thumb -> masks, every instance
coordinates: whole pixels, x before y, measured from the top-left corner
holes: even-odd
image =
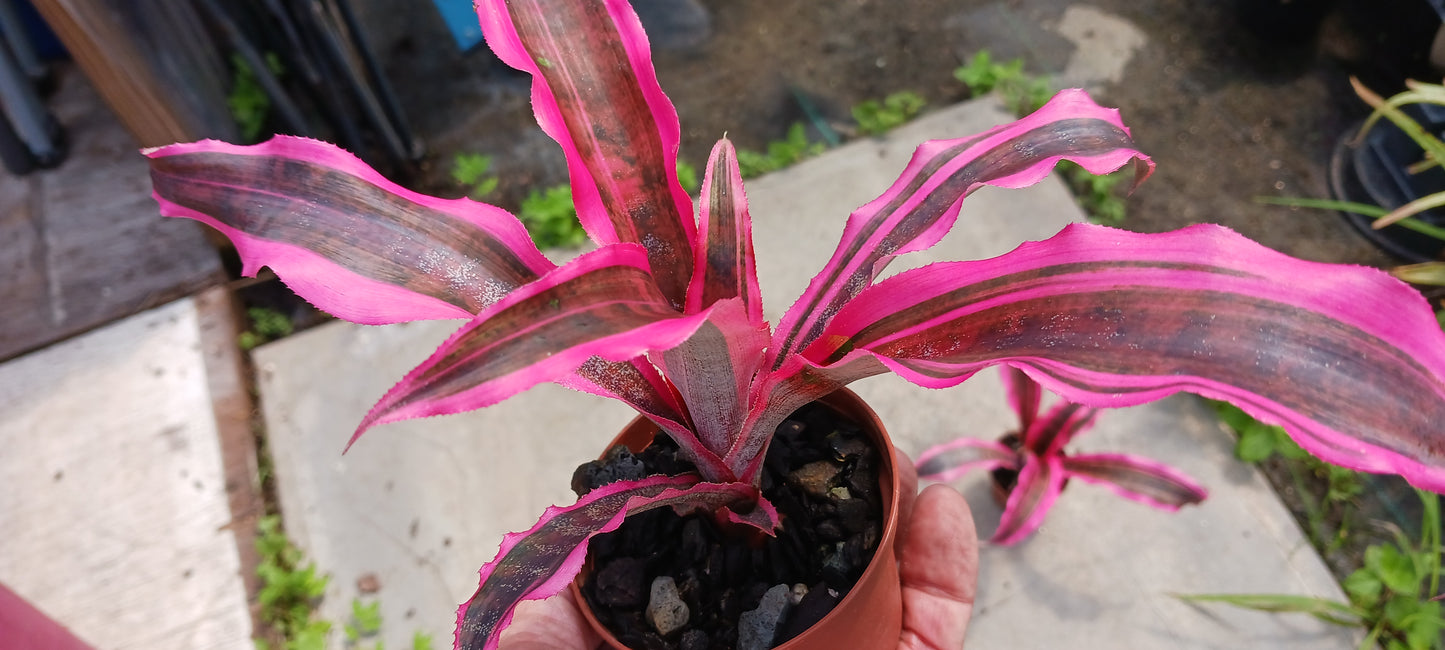
[[[978,573],[978,543],[977,534],[968,505],[959,493],[943,485],[932,485],[919,494],[915,504],[909,533],[904,541],[900,566],[903,606],[903,628],[899,649],[918,650],[956,650],[962,646],[975,599]]]

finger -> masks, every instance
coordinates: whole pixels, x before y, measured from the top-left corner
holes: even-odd
[[[899,649],[916,650],[956,650],[962,646],[976,594],[979,546],[976,531],[968,505],[959,493],[943,485],[931,485],[918,496],[914,509],[913,524],[905,541],[900,569],[903,604],[903,629]]]
[[[600,642],[600,638],[582,616],[574,600],[573,591],[569,588],[550,598],[523,602],[518,605],[512,623],[503,631],[499,646],[504,650],[580,650],[596,648]]]
[[[901,560],[911,521],[911,516],[917,494],[917,487],[918,481],[916,469],[912,460],[903,452],[895,447],[893,451],[896,471],[898,476],[899,494],[897,537],[894,548],[896,558]]]

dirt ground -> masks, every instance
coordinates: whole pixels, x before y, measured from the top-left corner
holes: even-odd
[[[1327,196],[1327,157],[1336,140],[1365,110],[1347,86],[1350,74],[1388,95],[1407,78],[1435,75],[1423,62],[1438,21],[1423,0],[1372,3],[1361,0],[1293,0],[1296,6],[1315,3],[1329,10],[1322,20],[1268,14],[1278,0],[1222,0],[1214,2],[1091,0],[1090,6],[1133,22],[1148,39],[1127,68],[1124,81],[1099,89],[1098,100],[1121,108],[1139,143],[1158,163],[1158,172],[1129,201],[1128,229],[1160,232],[1199,222],[1222,223],[1280,251],[1307,259],[1380,265],[1391,263],[1333,214],[1259,205],[1256,196]],[[1066,0],[855,0],[828,2],[785,0],[637,0],[646,21],[651,23],[658,76],[678,109],[683,127],[683,159],[703,162],[713,141],[725,132],[742,147],[760,148],[805,116],[799,97],[813,104],[831,123],[846,129],[851,105],[909,89],[939,107],[968,97],[966,89],[950,76],[954,67],[982,48],[1004,57],[1021,56],[1031,72],[1058,73],[1073,46],[1049,30],[1071,3]],[[459,53],[436,13],[399,0],[360,2],[373,45],[383,56],[410,120],[430,152],[415,186],[452,197],[462,192],[446,176],[455,152],[492,153],[502,184],[495,202],[514,205],[532,187],[566,180],[559,150],[531,122],[527,78],[497,63],[485,46]]]

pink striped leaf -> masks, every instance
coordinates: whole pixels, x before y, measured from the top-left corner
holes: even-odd
[[[943,482],[952,481],[976,469],[988,470],[999,468],[1019,470],[1019,453],[999,442],[972,438],[959,438],[949,442],[931,447],[920,454],[916,464],[919,478]]]
[[[846,364],[857,355],[873,355],[908,380],[929,387],[955,386],[981,368],[1003,362],[1022,367],[1063,398],[1095,407],[1121,407],[1147,402],[1182,390],[1232,402],[1262,422],[1283,426],[1298,443],[1325,461],[1362,471],[1398,473],[1417,486],[1445,492],[1445,376],[1445,339],[1428,304],[1418,293],[1379,270],[1304,262],[1276,253],[1223,228],[1205,224],[1170,233],[1148,235],[1074,224],[1047,241],[1030,243],[990,261],[937,264],[899,274],[864,291],[834,319],[828,331],[804,354],[821,366]]]
[[[261,266],[269,266],[297,293],[325,311],[357,323],[378,324],[427,319],[468,318],[554,267],[536,248],[519,221],[501,209],[464,199],[449,201],[417,194],[386,180],[348,152],[325,142],[279,135],[260,146],[238,146],[212,141],[175,145],[149,150],[155,196],[166,216],[189,217],[213,226],[231,239],[242,258],[246,275],[254,276]],[[565,378],[582,390],[623,400],[660,423],[685,419],[665,383],[646,361],[606,362],[598,359],[579,370],[583,377]]]
[[[672,382],[684,400],[698,436],[707,448],[720,456],[728,451],[747,416],[749,385],[760,363],[768,338],[765,324],[754,323],[740,297],[732,297],[712,303],[710,317],[684,342],[662,353],[663,371]]]
[[[1153,162],[1137,151],[1116,110],[1099,107],[1082,90],[1065,90],[1032,115],[972,137],[927,142],[920,146],[899,179],[879,197],[851,214],[833,257],[781,319],[774,336],[767,367],[779,368],[787,356],[813,342],[838,310],[872,282],[892,258],[899,254],[925,249],[937,243],[955,223],[963,197],[985,185],[1007,188],[1026,187],[1044,179],[1059,160],[1072,160],[1095,174],[1113,172],[1133,160],[1138,184],[1153,171]]]
[[[237,146],[211,140],[147,150],[155,196],[165,216],[192,218],[214,227],[230,238],[244,262],[243,274],[254,276],[262,266],[269,266],[297,293],[325,311],[357,323],[378,324],[427,319],[468,318],[554,267],[534,246],[520,222],[499,208],[465,199],[447,201],[413,193],[385,179],[348,152],[327,143],[295,137],[279,136],[256,146]]]
[[[475,3],[486,42],[505,63],[534,76],[532,103],[540,127],[560,144],[567,159],[578,215],[587,233],[598,243],[632,242],[644,245],[664,296],[681,309],[694,265],[695,226],[691,199],[677,180],[676,165],[680,129],[675,110],[657,82],[645,34],[628,1],[579,2],[575,0],[479,0]]]
[[[1019,473],[1017,483],[1009,495],[997,529],[991,541],[1003,545],[1012,545],[1025,539],[1037,530],[1062,491],[1066,473],[1058,456],[1039,457],[1025,451],[1027,459]]]
[[[1004,381],[1008,402],[1011,407],[1019,417],[1020,426],[1019,431],[1021,435],[1030,430],[1040,411],[1043,391],[1040,385],[1021,370],[1011,366],[1006,366],[1001,373]]]
[[[1207,490],[1199,483],[1176,469],[1149,459],[1124,454],[1092,454],[1066,457],[1062,460],[1064,469],[1068,476],[1105,486],[1121,496],[1162,510],[1175,511],[1184,505],[1201,503],[1208,495]]]
[[[1097,410],[1076,403],[1064,401],[1055,405],[1045,417],[1034,420],[1032,425],[1023,435],[1023,445],[1043,456],[1059,454],[1073,437],[1089,429],[1093,425]]]
[[[351,442],[370,426],[411,418],[454,413],[486,407],[543,381],[554,381],[574,371],[594,356],[609,360],[629,359],[647,351],[667,349],[688,338],[709,313],[686,316],[674,310],[650,279],[645,252],[634,244],[614,244],[586,254],[516,291],[461,329],[382,398],[361,423]]]
[[[747,318],[756,327],[765,327],[752,236],[752,227],[746,196],[733,145],[725,137],[715,145],[709,160],[701,190],[699,230],[705,244],[696,251],[696,265],[688,295],[687,311],[695,312],[719,300],[736,297],[745,305]],[[759,345],[759,350],[766,346],[766,340]]]
[[[516,606],[523,601],[547,598],[560,592],[576,577],[583,565],[589,540],[596,535],[616,530],[627,515],[667,506],[683,516],[696,512],[714,512],[733,504],[757,501],[759,494],[752,486],[736,483],[698,483],[695,476],[686,475],[678,477],[657,476],[637,481],[618,482],[594,490],[569,507],[549,507],[535,526],[525,532],[506,534],[495,558],[481,568],[478,592],[459,608],[454,649],[495,650],[502,632],[511,622]],[[774,516],[767,531],[775,529],[780,522]]]

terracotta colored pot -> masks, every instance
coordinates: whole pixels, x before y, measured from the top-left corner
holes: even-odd
[[[818,400],[851,419],[861,427],[881,453],[880,486],[884,508],[883,534],[872,560],[855,585],[830,613],[810,628],[782,645],[776,646],[776,650],[835,650],[843,647],[852,650],[891,650],[897,647],[901,627],[902,609],[900,584],[894,546],[897,534],[900,485],[894,462],[893,447],[885,429],[875,413],[856,395],[845,388]],[[607,447],[623,444],[635,453],[647,446],[657,432],[657,426],[639,415]],[[571,587],[575,599],[587,620],[602,638],[604,647],[628,650],[593,614],[579,587],[588,573],[585,568]]]

